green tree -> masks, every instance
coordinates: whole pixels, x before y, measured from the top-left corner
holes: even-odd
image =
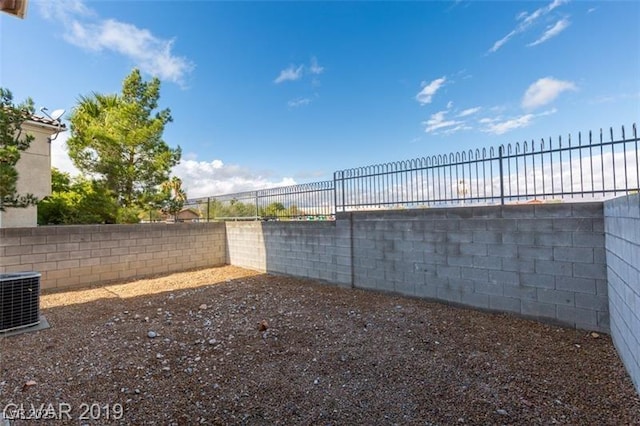
[[[39,225],[60,224],[81,224],[104,223],[114,223],[118,216],[118,207],[112,194],[101,182],[93,181],[81,176],[72,179],[67,173],[60,172],[53,167],[52,172],[52,194],[38,203],[38,221]]]
[[[144,82],[139,71],[135,69],[123,80],[122,93],[106,95],[95,93],[87,97],[81,97],[70,118],[71,136],[67,142],[71,159],[78,169],[103,181],[106,188],[114,193],[125,215],[135,207],[142,207],[151,194],[155,194],[162,183],[168,179],[171,168],[179,162],[181,155],[181,148],[171,149],[162,138],[165,125],[172,121],[170,109],[157,110],[160,93],[160,80],[154,77],[150,82]]]
[[[177,217],[182,209],[187,198],[185,191],[182,188],[182,180],[175,176],[171,179],[166,181],[162,184],[162,192],[165,196],[162,205],[162,211],[167,214],[170,214],[177,223],[178,218]]]
[[[32,116],[34,112],[33,102],[30,98],[18,105],[14,105],[12,93],[7,89],[0,87],[0,211],[4,211],[8,207],[24,207],[36,203],[37,199],[31,194],[17,194],[18,173],[16,167],[22,152],[28,149],[34,137],[22,132],[22,124]]]

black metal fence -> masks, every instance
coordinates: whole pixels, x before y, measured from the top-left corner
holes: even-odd
[[[602,132],[557,139],[555,145],[552,139],[511,144],[461,152],[343,170],[335,172],[333,180],[257,191],[202,198],[190,201],[190,205],[206,205],[206,211],[199,210],[204,219],[332,219],[335,213],[358,210],[431,207],[441,207],[468,204],[504,204],[518,202],[554,202],[604,199],[639,191],[640,187],[639,157],[637,129],[635,123],[629,136],[623,126],[617,139],[612,128],[606,135]]]
[[[334,198],[334,181],[329,181],[318,182],[268,189],[192,199],[187,201],[186,206],[197,211],[201,219],[206,221],[213,220],[326,220],[333,219],[335,211]]]

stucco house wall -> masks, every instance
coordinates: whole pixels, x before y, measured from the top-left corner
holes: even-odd
[[[27,150],[21,153],[21,157],[16,166],[19,176],[17,186],[17,192],[22,195],[30,193],[41,199],[51,194],[51,143],[49,138],[60,130],[64,130],[66,128],[50,124],[45,120],[36,119],[24,122],[22,128],[23,132],[33,135],[34,139]],[[30,206],[26,208],[7,208],[5,212],[0,212],[0,228],[31,227],[37,226],[37,206]]]

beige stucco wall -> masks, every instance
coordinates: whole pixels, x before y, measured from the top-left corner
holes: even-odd
[[[35,137],[28,150],[21,153],[21,157],[16,167],[19,175],[17,187],[18,194],[25,194],[30,193],[41,199],[51,194],[51,143],[48,138],[56,132],[55,127],[28,121],[23,124],[23,131]],[[37,226],[37,206],[31,206],[27,208],[15,209],[9,208],[4,212],[0,212],[0,228],[30,227]]]

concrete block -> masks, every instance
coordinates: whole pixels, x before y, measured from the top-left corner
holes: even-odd
[[[535,260],[535,273],[541,273],[550,275],[561,276],[573,276],[574,264],[569,262],[554,261],[542,260]]]
[[[489,295],[485,294],[481,294],[473,292],[462,292],[461,296],[461,300],[460,300],[462,304],[478,308],[485,309],[489,309]]]
[[[545,274],[529,273],[520,273],[520,284],[522,285],[535,287],[549,289],[554,289],[556,280],[554,276]]]
[[[580,278],[586,278],[599,279],[603,280],[607,278],[606,273],[606,264],[589,264],[573,263],[573,276]]]
[[[461,276],[460,267],[456,266],[437,265],[436,269],[436,273],[438,277],[447,278],[460,278]]]
[[[521,300],[516,298],[507,297],[495,295],[491,295],[489,299],[489,308],[495,310],[506,312],[521,313]]]
[[[497,295],[502,296],[504,292],[504,285],[500,283],[476,282],[474,282],[474,291],[477,293],[491,295]]]
[[[603,312],[608,310],[609,301],[607,297],[598,295],[579,293],[575,293],[575,305],[576,307],[589,309]]]
[[[560,290],[564,290],[583,293],[596,294],[596,284],[595,279],[580,278],[568,277],[557,277],[556,282],[556,289]]]
[[[522,300],[537,300],[537,288],[528,286],[504,284],[503,289],[503,295],[507,297],[518,298]]]
[[[437,298],[437,291],[438,287],[434,284],[428,281],[424,283],[417,283],[415,286],[415,296],[423,298],[433,298],[433,299]]]
[[[515,244],[524,245],[534,245],[534,238],[535,234],[532,232],[509,232],[502,235],[502,243],[511,245]]]
[[[489,278],[489,271],[485,269],[481,269],[476,267],[460,267],[461,274],[461,278],[463,279],[480,282],[488,282]]]
[[[495,256],[503,258],[513,258],[517,257],[517,251],[514,245],[508,244],[487,244],[487,252],[489,256]]]
[[[593,248],[577,247],[553,247],[553,259],[559,261],[571,262],[586,263],[594,263],[594,257]]]
[[[487,231],[497,231],[501,233],[506,233],[515,232],[517,229],[517,221],[514,219],[487,219]]]
[[[479,231],[487,229],[486,225],[486,221],[482,219],[471,219],[467,220],[460,221],[459,228],[462,231]]]
[[[537,300],[541,302],[559,305],[575,306],[575,293],[573,292],[559,290],[538,288],[537,291]]]
[[[562,218],[553,220],[553,230],[560,231],[585,232],[590,232],[594,231],[593,224],[596,219],[590,218]]]
[[[533,259],[504,258],[502,260],[502,270],[507,271],[526,272],[530,273],[535,271],[535,264]]]
[[[474,267],[478,267],[478,268],[498,270],[502,268],[502,260],[500,257],[488,256],[473,256],[473,263]]]
[[[571,217],[573,213],[570,204],[540,204],[534,206],[535,216],[537,218],[558,218]]]
[[[596,311],[587,309],[571,307],[569,306],[557,305],[557,318],[561,321],[570,324],[575,325],[577,324],[593,326],[597,326],[597,315]]]
[[[491,283],[499,283],[511,285],[518,285],[520,282],[520,278],[519,273],[511,271],[491,270],[489,273],[488,281]]]
[[[472,241],[475,243],[489,243],[494,244],[502,242],[502,233],[495,231],[472,231]]]
[[[554,304],[545,303],[537,302],[533,300],[521,300],[521,311],[522,315],[543,319],[555,319],[557,314],[556,311],[556,305]]]
[[[451,256],[447,256],[447,261],[448,265],[453,266],[460,266],[469,267],[473,266],[473,257],[471,256],[461,256],[449,255]]]
[[[557,231],[552,233],[536,233],[535,236],[534,245],[538,246],[549,247],[568,247],[572,246],[572,232]]]
[[[443,300],[445,301],[461,303],[462,291],[444,287],[437,287],[437,299]]]
[[[461,255],[467,255],[486,256],[488,248],[487,244],[481,243],[468,243],[466,244],[460,244],[459,249]],[[495,247],[493,244],[491,247]]]
[[[537,231],[538,232],[548,232],[553,230],[553,227],[557,220],[558,219],[548,219],[532,218],[528,219],[524,218],[525,219],[517,219],[517,227],[518,231],[523,232]]]
[[[605,242],[605,238],[604,233],[596,232],[573,232],[573,239],[572,237],[573,246],[578,247],[604,247]]]
[[[518,257],[525,259],[542,260],[554,260],[554,249],[550,247],[526,246],[517,246]]]

